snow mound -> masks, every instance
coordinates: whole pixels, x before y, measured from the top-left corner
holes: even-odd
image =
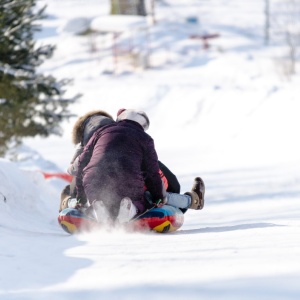
[[[52,161],[46,160],[40,155],[40,153],[27,146],[23,144],[23,145],[20,146],[9,152],[6,157],[9,161],[10,160],[14,161],[19,168],[27,170],[40,170],[46,172],[62,172],[62,170],[54,163]]]
[[[58,29],[59,33],[66,33],[70,34],[79,35],[84,33],[90,29],[91,20],[90,18],[82,17],[76,17],[78,18],[71,19],[66,22],[62,27]]]
[[[47,231],[59,228],[56,219],[58,213],[59,197],[59,192],[63,182],[57,179],[52,182],[45,180],[41,172],[30,170],[23,170],[19,168],[17,164],[4,159],[0,159],[0,227],[7,229],[33,231]]]

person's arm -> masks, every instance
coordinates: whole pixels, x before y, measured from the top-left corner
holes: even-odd
[[[160,161],[158,161],[160,170],[162,171],[168,182],[168,185],[167,192],[178,193],[179,195],[180,191],[180,184],[176,176]]]
[[[157,203],[158,199],[159,200],[163,201],[163,192],[162,181],[159,172],[158,157],[155,149],[153,140],[151,139],[149,142],[145,151],[144,158],[143,167],[144,165],[145,179],[145,184],[147,188],[147,189],[151,194],[153,198],[153,202]]]
[[[75,152],[68,168],[67,171],[70,175],[76,176],[77,171],[78,167],[78,158],[83,151],[84,147],[83,147],[80,142],[76,147]]]
[[[94,147],[96,142],[98,138],[95,134],[90,140],[78,158],[77,156],[77,164],[76,181],[76,185],[77,199],[82,203],[80,204],[85,204],[87,201],[83,185],[83,169],[86,167],[90,160],[92,156]]]

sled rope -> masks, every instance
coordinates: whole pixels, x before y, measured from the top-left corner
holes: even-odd
[[[137,216],[129,220],[132,221],[137,220],[137,219],[145,214],[150,211],[154,209],[155,208],[157,208],[159,204],[160,204],[162,200],[158,200],[158,203],[154,204],[153,206]]]

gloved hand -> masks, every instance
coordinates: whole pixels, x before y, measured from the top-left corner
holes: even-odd
[[[167,203],[167,198],[165,197],[162,199],[158,199],[156,202],[153,198],[149,191],[145,191],[144,196],[144,197],[146,204],[147,209],[149,209],[155,207],[161,207]]]
[[[71,208],[77,208],[77,207],[79,203],[80,202],[76,199],[78,198],[69,198],[68,203],[68,207]]]
[[[72,208],[80,210],[84,210],[85,208],[85,204],[81,203],[80,199],[74,198],[70,198],[68,201],[68,207],[71,208]]]
[[[85,206],[86,205],[88,201],[87,202],[87,198],[84,192],[84,191],[81,193],[77,193],[75,199],[76,197],[78,207],[83,206]]]
[[[164,206],[167,202],[167,198],[165,197],[162,199],[158,199],[158,200],[154,202],[154,204],[156,207],[160,207]]]
[[[152,196],[149,191],[145,191],[144,194],[144,198],[147,210],[148,209],[149,209],[153,207],[153,200]]]

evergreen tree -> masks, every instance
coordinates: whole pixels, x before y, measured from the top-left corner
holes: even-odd
[[[34,33],[40,30],[40,26],[35,22],[44,18],[44,13],[45,7],[39,10],[36,6],[36,0],[1,0],[0,3],[0,155],[4,155],[5,153],[12,144],[19,144],[24,137],[32,137],[37,135],[44,136],[48,136],[52,134],[61,134],[62,130],[59,124],[65,119],[71,117],[71,115],[68,109],[69,104],[74,102],[78,99],[79,95],[69,99],[64,97],[64,86],[68,84],[69,80],[64,79],[59,81],[51,76],[46,76],[37,72],[37,67],[41,65],[44,61],[52,56],[54,50],[53,46],[49,45],[37,47],[34,38]]]

